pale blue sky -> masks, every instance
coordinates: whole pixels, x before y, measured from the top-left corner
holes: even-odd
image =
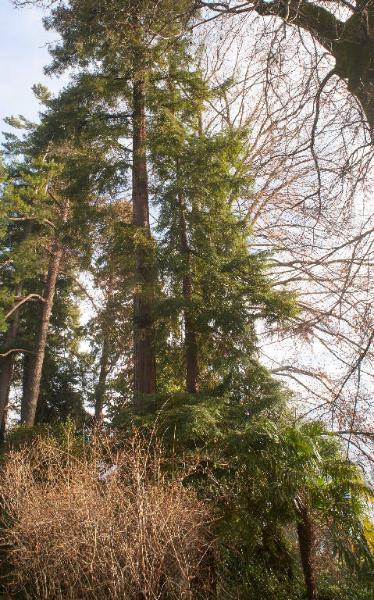
[[[61,80],[46,77],[43,72],[43,67],[50,61],[46,44],[56,38],[56,34],[47,32],[43,29],[42,20],[43,12],[39,9],[14,9],[9,0],[0,0],[0,131],[7,129],[3,121],[5,116],[22,114],[31,120],[36,119],[38,111],[38,105],[33,96],[31,86],[35,83],[42,82],[53,90],[57,90],[61,85]]]

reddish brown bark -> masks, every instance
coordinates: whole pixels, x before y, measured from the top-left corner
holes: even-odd
[[[153,313],[155,278],[153,254],[149,221],[149,208],[146,143],[145,92],[143,79],[139,78],[133,82],[133,180],[132,185],[133,215],[133,224],[139,229],[144,239],[138,239],[136,250],[136,278],[137,288],[134,294],[134,398],[135,406],[139,407],[142,395],[156,393],[156,367],[154,341],[154,332]]]
[[[314,552],[314,533],[313,524],[307,507],[301,502],[297,502],[297,511],[299,519],[297,526],[297,530],[300,554],[301,562],[303,570],[308,600],[317,600],[318,596],[317,592],[316,583],[313,552]]]
[[[36,339],[35,351],[27,387],[22,401],[21,412],[21,421],[27,425],[34,426],[36,412],[39,396],[42,373],[50,321],[54,300],[57,280],[60,270],[61,262],[63,255],[63,246],[57,234],[52,244],[52,246],[44,292],[44,300],[41,310],[41,316]],[[68,211],[68,204],[64,203],[61,212],[61,221],[66,223]]]
[[[0,439],[4,437],[6,422],[6,417],[9,401],[9,395],[13,372],[15,354],[10,352],[7,356],[0,358],[0,433]],[[12,316],[12,318],[9,324],[5,339],[4,351],[10,350],[14,347],[18,331],[18,310]],[[20,297],[22,290],[22,286],[20,283],[16,289],[15,296]]]
[[[179,211],[180,239],[180,248],[184,261],[184,272],[182,285],[183,287],[183,295],[186,305],[184,312],[185,346],[186,374],[186,388],[188,393],[197,394],[199,387],[198,383],[199,375],[198,350],[198,343],[194,319],[189,304],[191,303],[193,288],[193,281],[191,269],[191,255],[188,242],[185,206],[182,195],[180,193],[178,197]]]
[[[104,415],[103,413],[105,401],[106,383],[107,379],[109,363],[109,352],[108,341],[105,335],[103,342],[102,355],[101,353],[99,379],[95,391],[95,423],[97,427],[101,426],[103,421]]]

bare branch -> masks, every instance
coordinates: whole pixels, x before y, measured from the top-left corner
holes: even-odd
[[[27,296],[21,300],[15,305],[12,308],[5,316],[5,320],[9,319],[9,317],[17,311],[22,305],[31,300],[37,300],[41,302],[45,302],[44,298],[38,294],[36,294],[32,293]]]

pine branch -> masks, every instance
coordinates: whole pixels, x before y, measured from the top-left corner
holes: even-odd
[[[12,348],[14,349],[10,349],[3,353],[0,353],[0,358],[4,358],[13,353],[24,353],[33,354],[33,352],[29,350],[21,348]]]
[[[5,320],[6,320],[24,304],[30,300],[38,300],[42,302],[45,302],[44,298],[38,294],[30,294],[21,300],[14,306],[12,308],[5,316]]]

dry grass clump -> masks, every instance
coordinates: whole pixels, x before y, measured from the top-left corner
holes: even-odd
[[[209,594],[209,545],[206,525],[208,518],[204,507],[192,492],[186,490],[176,478],[166,478],[161,468],[161,452],[149,451],[136,435],[127,448],[114,454],[101,444],[77,457],[68,449],[63,450],[50,440],[38,439],[30,447],[10,452],[0,476],[2,519],[1,540],[10,573],[4,589],[12,597],[19,592],[22,597],[41,600],[142,599],[207,598]],[[98,467],[102,470],[111,463],[117,465],[116,471],[103,481],[98,477]]]

